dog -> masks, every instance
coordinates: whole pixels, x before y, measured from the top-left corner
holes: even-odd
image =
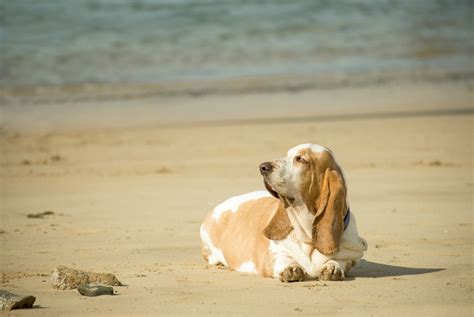
[[[366,240],[359,236],[354,214],[349,207],[346,182],[342,169],[336,161],[333,152],[327,148],[316,144],[301,144],[290,149],[285,157],[262,163],[259,168],[267,190],[253,192],[230,198],[217,206],[205,218],[200,228],[200,233],[203,258],[211,265],[223,265],[235,271],[257,274],[264,277],[278,278],[283,282],[293,282],[314,279],[329,281],[343,281],[347,273],[362,257],[368,246]]]

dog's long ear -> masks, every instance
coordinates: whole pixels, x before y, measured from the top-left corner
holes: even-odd
[[[343,177],[339,172],[328,168],[325,172],[322,183],[320,194],[316,208],[316,217],[313,226],[313,243],[316,249],[323,254],[330,255],[338,251],[339,244],[343,229],[343,215],[346,208],[346,189]]]
[[[269,223],[263,231],[264,236],[272,240],[284,240],[293,229],[286,211],[282,202],[280,202],[271,219]]]

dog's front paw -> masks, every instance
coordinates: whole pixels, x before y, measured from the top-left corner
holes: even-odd
[[[291,265],[287,267],[280,273],[280,281],[283,282],[292,282],[303,281],[305,278],[305,273],[301,267],[297,265]]]
[[[318,276],[320,281],[340,281],[344,280],[345,277],[344,272],[340,265],[336,262],[334,261],[330,261],[325,264],[324,265],[320,272]]]

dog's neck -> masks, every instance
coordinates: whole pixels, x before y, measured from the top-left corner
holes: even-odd
[[[315,218],[315,214],[311,213],[306,205],[302,199],[295,199],[292,203],[287,205],[286,209],[288,216],[293,228],[296,239],[301,242],[308,243],[312,243],[313,225]]]

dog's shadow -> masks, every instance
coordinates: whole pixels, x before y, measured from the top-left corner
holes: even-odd
[[[368,261],[361,259],[357,266],[350,271],[349,275],[354,278],[363,277],[372,278],[389,277],[393,277],[411,275],[415,275],[431,273],[441,271],[446,269],[442,268],[416,268],[390,265]]]

